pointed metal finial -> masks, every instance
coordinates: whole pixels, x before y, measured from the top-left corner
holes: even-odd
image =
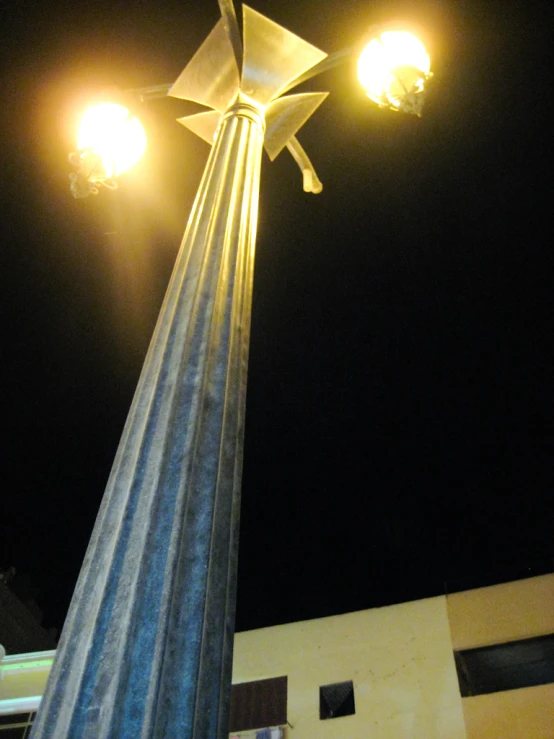
[[[243,6],[244,57],[241,84],[241,91],[262,106],[266,106],[272,100],[278,97],[292,81],[324,59],[327,55],[299,37],[246,5]]]
[[[178,119],[180,123],[209,143],[213,143],[222,115],[237,98],[253,105],[265,116],[266,126],[264,145],[272,161],[287,146],[303,172],[305,190],[319,193],[321,186],[311,164],[295,138],[297,132],[324,100],[328,93],[307,93],[279,97],[294,86],[296,80],[305,79],[307,72],[327,58],[326,54],[288,30],[246,5],[243,5],[243,43],[241,43],[239,27],[232,0],[218,0],[222,17],[169,91],[168,95],[201,103],[214,110]],[[308,187],[306,176],[314,185]]]
[[[304,124],[327,97],[328,93],[315,93],[305,93],[287,96],[276,99],[269,105],[266,114],[266,130],[264,146],[272,162],[288,142]]]
[[[213,143],[216,131],[221,119],[221,114],[217,111],[211,110],[176,119],[180,123],[205,141],[211,145]]]
[[[242,62],[243,52],[241,35],[233,0],[218,0],[220,10],[224,26],[230,40],[234,53],[237,66],[240,72],[242,68]]]
[[[235,98],[239,88],[239,73],[232,45],[222,18],[210,33],[169,91],[170,96],[193,101],[222,112],[226,110]]]

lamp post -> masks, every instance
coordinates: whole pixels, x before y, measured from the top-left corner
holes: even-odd
[[[293,136],[325,98],[325,93],[283,94],[325,64],[325,54],[257,12],[243,5],[243,42],[241,41],[231,0],[220,0],[222,17],[170,90],[170,95],[202,103],[211,109],[180,122],[213,144],[118,450],[62,634],[50,679],[31,735],[33,739],[144,738],[222,739],[228,733],[251,296],[261,157],[264,146],[273,160],[286,145],[304,170],[304,189],[316,191],[321,187],[307,157]],[[95,187],[115,175],[103,159],[96,168],[82,163],[90,161],[90,150],[78,155],[79,177]],[[420,100],[427,71],[411,72],[409,106]],[[379,100],[400,109],[408,99],[395,88],[393,100]],[[381,81],[387,87],[397,78],[389,73]]]

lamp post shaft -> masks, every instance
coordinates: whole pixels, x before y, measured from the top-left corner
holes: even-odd
[[[264,120],[254,107],[236,104],[223,116],[202,180],[128,418],[64,628],[47,688],[31,735],[33,739],[168,739],[221,739],[227,735],[234,627],[240,493],[254,252]]]
[[[327,55],[244,4],[242,46],[231,0],[219,0],[223,15],[169,91],[172,96],[201,103],[212,110],[178,120],[213,145],[149,350],[65,624],[54,664],[31,735],[34,739],[225,739],[228,730],[235,610],[240,494],[254,255],[262,148],[274,159],[323,100],[325,93],[307,93],[280,98],[281,92]]]

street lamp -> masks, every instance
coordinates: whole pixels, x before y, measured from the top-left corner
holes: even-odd
[[[404,30],[383,29],[376,32],[361,53],[358,63],[358,77],[368,96],[380,105],[404,112],[421,115],[424,99],[425,86],[430,76],[430,58],[422,42],[413,34]]]
[[[71,189],[75,197],[85,197],[91,193],[97,194],[99,184],[113,189],[117,186],[115,178],[129,169],[140,160],[146,149],[146,134],[140,121],[129,113],[128,108],[114,103],[100,103],[86,110],[80,122],[78,133],[78,152],[70,154],[69,159],[76,171],[70,174]]]
[[[242,41],[231,0],[219,0],[222,17],[172,87],[169,94],[203,104],[210,110],[180,119],[182,124],[213,144],[137,388],[65,624],[46,691],[31,736],[35,739],[76,739],[112,737],[119,739],[222,739],[227,735],[232,665],[241,477],[253,269],[261,159],[264,146],[272,160],[287,146],[304,172],[304,189],[316,192],[322,188],[295,134],[326,97],[326,93],[285,94],[297,84],[342,61],[344,53],[330,57],[248,6],[243,6]],[[378,102],[403,110],[404,95],[419,94],[429,72],[416,59],[417,76],[398,69],[412,64],[405,54],[388,72],[401,81],[400,88],[384,76],[387,86]],[[80,167],[94,157],[95,167],[79,176],[92,187],[118,174],[114,148],[106,157],[89,138],[76,163]],[[119,124],[129,122],[129,115],[119,112]]]

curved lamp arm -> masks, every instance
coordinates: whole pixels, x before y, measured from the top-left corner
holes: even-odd
[[[305,192],[310,192],[314,194],[322,192],[323,186],[317,175],[311,162],[305,151],[294,135],[288,142],[286,146],[289,151],[298,165],[303,175],[303,188]]]

